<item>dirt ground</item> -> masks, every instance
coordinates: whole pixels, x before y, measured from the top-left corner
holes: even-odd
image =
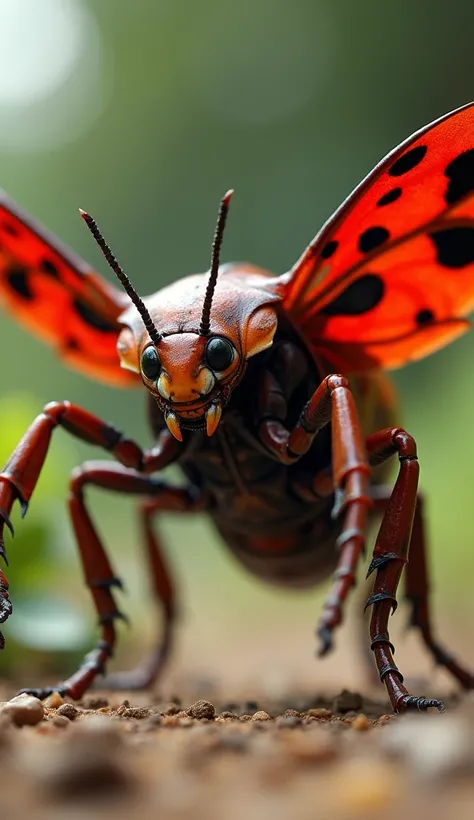
[[[97,689],[76,705],[57,698],[26,704],[13,700],[17,686],[0,683],[0,820],[53,820],[95,818],[121,820],[293,820],[412,820],[471,820],[474,816],[474,695],[460,695],[449,676],[434,669],[417,636],[394,625],[397,654],[411,692],[429,697],[445,696],[446,712],[394,717],[380,683],[372,685],[360,643],[350,629],[342,630],[337,650],[324,661],[315,661],[311,630],[295,630],[291,623],[270,630],[267,623],[236,624],[234,633],[222,639],[222,623],[196,618],[193,627],[183,632],[167,672],[152,692],[118,693]],[[457,654],[470,643],[470,637],[445,625],[449,646]],[[21,685],[52,683],[23,676]],[[122,668],[122,657],[113,662]]]
[[[343,632],[336,652],[324,661],[315,661],[311,636],[290,626],[273,630],[255,620],[246,630],[239,622],[232,637],[221,640],[206,620],[183,634],[166,674],[153,691],[120,693],[97,689],[75,704],[54,696],[44,702],[15,700],[16,685],[0,683],[0,820],[55,820],[92,818],[182,820],[320,820],[412,820],[471,820],[474,816],[474,695],[461,695],[446,673],[434,670],[416,635],[395,629],[398,661],[402,664],[410,691],[430,697],[444,696],[446,712],[394,717],[380,683],[371,684],[361,647],[349,628]],[[471,640],[448,630],[449,646],[458,654]],[[21,685],[52,683],[25,677]]]
[[[366,699],[358,693],[341,692],[319,697],[290,694],[272,700],[267,696],[227,703],[215,690],[204,696],[205,683],[201,681],[166,699],[149,693],[121,694],[96,691],[78,704],[68,703],[54,695],[42,704],[26,696],[0,704],[1,820],[29,817],[52,820],[63,818],[159,818],[163,820],[241,820],[250,820],[383,818],[387,820],[405,818],[472,818],[474,814],[474,698],[451,699],[446,713],[392,717],[386,702]],[[0,693],[5,699],[13,694],[7,686]]]

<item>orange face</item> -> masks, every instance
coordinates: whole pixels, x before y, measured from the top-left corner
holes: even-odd
[[[242,374],[242,359],[234,345],[223,336],[213,335],[203,337],[191,332],[171,334],[161,339],[157,347],[152,343],[145,344],[141,354],[140,367],[143,380],[163,411],[167,425],[175,437],[182,441],[181,428],[196,429],[206,426],[208,435],[212,435],[218,425],[223,407],[232,389]]]
[[[152,341],[140,315],[133,306],[120,317],[124,327],[116,344],[122,367],[140,375],[144,384],[158,403],[170,432],[179,440],[183,439],[182,430],[206,429],[209,436],[214,433],[233,390],[243,377],[248,359],[269,348],[272,344],[278,321],[275,303],[279,301],[278,282],[260,270],[246,266],[227,266],[220,273],[213,297],[209,331],[203,335],[201,325],[202,311],[208,279],[207,275],[193,275],[166,287],[145,301],[160,339]]]

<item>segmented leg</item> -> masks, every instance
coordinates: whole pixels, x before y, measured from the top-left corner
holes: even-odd
[[[49,403],[34,421],[16,448],[0,475],[0,554],[7,563],[4,536],[5,525],[13,532],[9,517],[14,502],[18,499],[24,516],[40,474],[48,449],[52,433],[57,426],[61,426],[73,435],[84,441],[101,447],[111,452],[122,465],[147,473],[159,470],[171,463],[179,454],[179,445],[167,430],[163,431],[155,447],[149,451],[144,451],[134,442],[125,438],[118,430],[84,410],[65,401]],[[5,573],[0,572],[0,623],[5,622],[12,610]],[[0,650],[4,645],[4,638],[0,632]]]
[[[103,683],[106,688],[130,690],[144,689],[152,685],[161,672],[172,650],[173,629],[177,613],[175,587],[164,556],[160,540],[153,530],[152,519],[157,512],[197,512],[206,508],[204,497],[185,489],[170,488],[157,498],[147,500],[141,507],[141,514],[144,540],[149,576],[151,580],[154,596],[161,610],[163,618],[162,630],[154,650],[149,657],[134,669],[107,676]]]
[[[474,688],[474,675],[458,663],[437,641],[433,636],[429,603],[429,578],[426,541],[425,534],[426,529],[423,514],[425,504],[422,495],[418,494],[414,517],[409,554],[409,560],[406,566],[404,575],[405,595],[411,606],[410,626],[419,629],[424,642],[437,664],[446,668],[465,690]],[[390,489],[382,486],[374,488],[374,509],[385,512],[390,496]]]
[[[393,660],[394,648],[390,641],[388,630],[389,615],[397,608],[396,593],[400,577],[407,560],[417,496],[419,468],[415,443],[412,437],[400,428],[389,428],[369,436],[366,442],[370,465],[375,466],[397,453],[400,464],[398,476],[388,502],[376,541],[372,560],[367,575],[376,572],[373,591],[365,607],[373,607],[370,625],[371,648],[374,653],[380,679],[386,686],[394,711],[400,712],[409,709],[425,710],[431,707],[444,709],[442,701],[411,696],[403,684],[403,676]]]
[[[285,463],[292,463],[308,451],[319,431],[330,422],[332,433],[332,471],[330,475],[330,492],[335,494],[334,518],[343,516],[341,531],[337,543],[340,554],[331,591],[325,602],[317,632],[321,642],[319,655],[327,653],[332,645],[332,632],[341,623],[343,606],[349,591],[354,584],[357,564],[365,548],[365,532],[371,500],[369,490],[369,468],[354,400],[347,380],[339,375],[331,375],[323,380],[303,410],[298,421],[292,431],[288,431],[281,420],[273,418],[263,420],[259,428],[262,441],[270,451]],[[313,482],[316,491],[328,492],[328,471],[323,471]]]
[[[114,573],[85,505],[84,490],[86,485],[98,487],[128,494],[155,495],[155,506],[172,511],[182,511],[199,505],[190,490],[170,487],[158,479],[142,475],[135,471],[110,462],[89,462],[74,471],[70,486],[69,506],[84,573],[85,581],[90,590],[99,619],[101,638],[95,649],[88,654],[78,671],[69,678],[56,686],[45,689],[22,689],[43,699],[54,690],[76,699],[81,698],[97,676],[104,672],[106,662],[112,655],[116,639],[115,624],[116,619],[126,619],[117,607],[112,590],[116,587],[121,588],[122,582]],[[166,614],[173,611],[165,577],[154,574],[153,579],[155,589],[159,595],[166,595],[161,599]],[[153,557],[155,571],[159,569],[155,553]],[[167,639],[165,629],[165,644]]]

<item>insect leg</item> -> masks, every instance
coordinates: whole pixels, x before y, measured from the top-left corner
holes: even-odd
[[[429,577],[425,533],[426,529],[423,514],[425,503],[422,495],[418,493],[410,544],[409,560],[405,568],[404,578],[405,584],[405,597],[411,605],[410,625],[419,629],[424,642],[431,653],[436,663],[447,669],[463,688],[468,689],[474,688],[474,675],[459,664],[433,637],[429,604]],[[374,488],[374,496],[375,510],[385,511],[391,494],[391,489],[383,486]]]
[[[355,404],[347,379],[334,373],[324,379],[305,406],[294,428],[290,432],[276,413],[260,422],[259,432],[262,442],[272,454],[284,463],[290,464],[296,461],[309,450],[317,433],[330,422],[332,431],[332,470],[319,473],[314,480],[315,491],[322,495],[335,493],[334,518],[344,514],[343,525],[337,543],[340,553],[333,589],[326,600],[318,628],[318,634],[321,641],[320,655],[327,653],[332,646],[332,632],[342,619],[342,608],[349,591],[355,582],[355,572],[359,559],[365,548],[365,532],[371,500],[369,490],[369,467],[364,447],[362,434]]]
[[[126,618],[117,608],[112,589],[116,587],[122,588],[122,582],[115,575],[85,505],[84,490],[86,485],[104,488],[122,493],[144,495],[158,495],[162,506],[171,511],[186,509],[192,496],[190,491],[169,487],[158,479],[143,475],[115,463],[100,462],[87,462],[72,473],[69,507],[80,555],[86,583],[90,590],[99,619],[101,638],[93,651],[88,654],[78,671],[59,685],[45,689],[22,689],[43,699],[54,690],[78,700],[90,686],[98,674],[102,674],[107,661],[112,655],[116,639],[115,620]]]
[[[409,709],[425,710],[431,707],[444,709],[442,701],[411,696],[403,684],[403,676],[394,662],[393,650],[388,631],[388,618],[397,606],[396,593],[401,574],[408,559],[408,553],[417,498],[419,468],[415,440],[402,429],[394,427],[385,429],[369,436],[366,443],[371,465],[376,466],[397,452],[400,464],[398,476],[388,502],[376,541],[372,560],[367,575],[375,571],[376,575],[372,594],[367,601],[366,608],[373,607],[370,625],[371,648],[374,654],[381,681],[385,684],[394,710],[399,712]]]
[[[176,443],[167,430],[161,435],[155,448],[145,452],[134,442],[126,438],[115,428],[79,407],[65,401],[51,403],[45,406],[44,410],[33,422],[14,451],[0,475],[0,554],[6,562],[6,552],[4,540],[4,527],[7,526],[13,534],[13,529],[9,518],[13,504],[18,499],[24,515],[42,469],[47,453],[53,430],[60,425],[77,438],[110,451],[121,464],[146,472],[160,469],[172,461],[177,455]],[[2,571],[0,578],[0,624],[6,621],[13,609],[9,597],[7,579]],[[0,651],[4,645],[4,639],[0,632]]]
[[[191,487],[186,489],[162,487],[159,497],[146,500],[141,507],[141,513],[146,556],[148,565],[148,571],[152,584],[154,596],[162,611],[163,619],[162,633],[152,654],[135,669],[110,675],[102,682],[105,688],[135,690],[147,688],[156,680],[165,664],[172,648],[173,629],[177,613],[175,588],[163,551],[160,540],[152,529],[152,519],[157,512],[197,512],[206,508],[205,496],[197,494]]]
[[[336,545],[340,552],[332,589],[325,602],[317,631],[321,642],[320,655],[327,653],[332,645],[332,633],[342,620],[342,610],[344,602],[355,581],[355,575],[358,562],[365,549],[365,532],[371,501],[369,491],[369,468],[366,457],[354,400],[346,379],[336,374],[326,378],[317,389],[303,411],[297,424],[289,437],[289,451],[301,454],[307,451],[319,429],[330,420],[332,429],[332,479],[335,496],[334,517],[344,516],[341,531]]]

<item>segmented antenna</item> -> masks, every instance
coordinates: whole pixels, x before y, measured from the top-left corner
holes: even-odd
[[[140,314],[150,337],[154,344],[158,345],[162,337],[152,321],[150,314],[146,306],[133,287],[128,277],[122,269],[116,259],[101,233],[96,222],[88,213],[81,209],[79,209],[80,214],[87,225],[105,257],[109,265],[115,273],[127,293]]]
[[[233,190],[229,190],[222,199],[220,204],[216,228],[212,246],[211,264],[210,273],[205,295],[199,331],[199,335],[206,336],[210,333],[210,316],[213,297],[217,281],[219,266],[219,259],[225,225],[231,198],[234,192]]]

